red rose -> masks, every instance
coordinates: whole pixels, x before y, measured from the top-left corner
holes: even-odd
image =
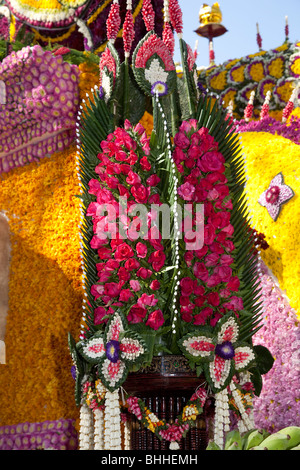
[[[116,248],[115,255],[115,259],[118,261],[122,261],[131,257],[134,255],[133,249],[126,243],[122,243]]]
[[[219,266],[214,269],[214,274],[215,274],[220,277],[221,282],[228,282],[230,279],[232,275],[232,270],[229,266],[223,265],[225,266]]]
[[[130,272],[124,267],[120,267],[118,271],[118,276],[120,281],[128,281],[130,278]]]
[[[106,283],[104,286],[104,292],[107,296],[112,297],[118,297],[120,293],[120,289],[121,291],[119,284],[114,282],[110,282],[112,283]]]
[[[148,160],[146,156],[145,156],[141,158],[140,163],[141,166],[143,171],[150,171],[151,167],[151,165]]]
[[[135,280],[131,280],[129,281],[130,287],[131,287],[133,291],[138,292],[141,288],[139,281]]]
[[[162,250],[158,250],[154,252],[149,256],[148,261],[150,263],[152,263],[152,267],[154,271],[158,272],[164,265],[166,258],[166,256]]]
[[[230,279],[227,285],[227,289],[229,289],[231,291],[238,291],[238,290],[240,286],[240,281],[238,277],[236,276]]]
[[[103,260],[103,259],[107,259],[111,258],[112,254],[112,250],[106,247],[102,247],[97,250],[97,251],[99,258]]]
[[[193,315],[189,312],[185,312],[185,311],[181,309],[181,316],[182,320],[189,323],[190,322],[193,320]]]
[[[145,293],[143,293],[141,297],[138,300],[138,305],[143,307],[148,306],[154,306],[157,304],[158,300],[158,299],[155,298],[154,294],[149,295]]]
[[[209,307],[205,307],[200,313],[195,315],[194,318],[193,324],[196,325],[204,325],[206,321],[213,313],[213,309]]]
[[[104,292],[104,287],[105,286],[96,284],[91,286],[91,293],[94,297],[95,300],[100,297]]]
[[[109,315],[108,311],[103,307],[98,307],[94,309],[94,324],[97,325],[104,323],[107,323],[108,319],[109,318],[103,318]]]
[[[150,313],[150,314],[146,322],[146,325],[150,327],[155,330],[156,330],[161,326],[163,325],[164,321],[164,319],[162,311],[159,309]]]
[[[208,279],[206,282],[207,287],[214,287],[221,283],[221,277],[216,274],[212,274]]]
[[[195,191],[195,187],[188,182],[185,183],[179,187],[177,191],[180,197],[185,200],[191,201],[193,198],[193,196]]]
[[[120,293],[119,300],[123,302],[127,302],[135,295],[129,290],[131,289],[122,289]]]
[[[199,165],[200,170],[206,173],[212,171],[224,172],[225,170],[224,163],[225,161],[223,155],[219,152],[213,151],[209,151],[204,154],[198,162],[198,167]]]
[[[137,257],[138,256],[140,258],[145,258],[148,250],[146,245],[140,242],[138,242],[136,246]]]
[[[145,185],[140,184],[136,184],[131,188],[131,192],[134,198],[137,203],[145,204],[147,202],[149,195],[149,189],[144,186]]]
[[[180,282],[181,290],[182,295],[190,296],[193,293],[194,289],[195,281],[188,277],[183,277]]]
[[[200,307],[204,304],[205,300],[205,297],[201,295],[200,295],[196,297],[194,301],[195,305],[199,307]]]
[[[211,245],[213,242],[216,235],[215,229],[213,225],[211,224],[206,224],[204,228],[204,243],[207,245]]]
[[[141,323],[145,317],[147,313],[147,310],[143,307],[140,306],[136,304],[132,306],[127,317],[128,322],[136,324],[137,323]]]
[[[127,270],[130,271],[135,270],[133,269],[137,269],[141,266],[140,265],[139,261],[134,258],[129,258],[125,263],[124,265]]]
[[[205,258],[205,265],[209,267],[218,265],[217,264],[219,259],[219,255],[216,253],[210,253],[212,254],[208,254]]]
[[[192,263],[194,256],[193,252],[191,251],[187,251],[184,255],[184,259],[187,265],[188,266],[190,267]]]
[[[133,185],[141,183],[141,179],[139,175],[136,173],[132,171],[130,171],[127,176],[126,181],[129,185]]]
[[[223,265],[229,265],[233,263],[234,262],[234,258],[231,256],[226,254],[222,254],[224,255],[221,255],[220,260],[220,264]]]
[[[155,174],[151,175],[147,180],[148,187],[149,186],[153,187],[155,186],[161,181],[159,177]]]
[[[205,282],[206,282],[209,276],[208,270],[207,269],[203,263],[197,262],[194,264],[193,271],[194,275],[199,279],[200,279]]]
[[[190,144],[190,140],[189,139],[185,134],[185,133],[180,131],[180,132],[177,133],[174,138],[174,142],[175,146],[181,148],[179,149],[184,149],[188,148]]]
[[[160,287],[160,282],[157,280],[153,280],[150,285],[150,289],[153,290],[158,290]]]
[[[218,293],[216,292],[210,292],[207,296],[207,300],[210,305],[214,306],[218,306],[220,303],[220,298]]]
[[[150,277],[151,277],[152,273],[153,272],[149,269],[142,267],[137,271],[136,275],[138,275],[136,276],[143,278],[141,279],[146,279]]]

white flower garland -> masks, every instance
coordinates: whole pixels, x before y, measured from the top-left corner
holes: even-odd
[[[121,421],[119,401],[119,390],[115,390],[114,392],[107,391],[105,401],[105,421],[104,444],[104,450],[121,450]]]
[[[103,450],[104,448],[104,414],[103,410],[99,410],[98,408],[94,410],[94,450]]]
[[[215,397],[215,412],[214,435],[214,441],[222,450],[224,446],[224,434],[230,430],[229,404],[229,399],[226,387],[225,389],[217,393]]]
[[[176,283],[174,289],[174,294],[172,306],[174,313],[172,326],[173,334],[177,333],[176,332],[176,321],[178,312],[176,302],[177,295],[180,281],[179,277],[181,273],[179,270],[179,264],[180,260],[179,253],[179,239],[181,234],[179,228],[179,217],[178,210],[177,195],[178,179],[176,175],[176,167],[172,155],[170,136],[165,115],[159,99],[157,92],[155,95],[156,102],[161,114],[162,118],[164,122],[164,130],[166,134],[168,141],[168,159],[170,160],[172,168],[172,173],[174,180],[174,202],[173,206],[174,212],[174,228],[175,238],[174,242],[175,260],[175,277]]]
[[[94,426],[93,413],[86,403],[82,403],[80,410],[80,421],[79,444],[79,450],[93,450],[94,445]]]

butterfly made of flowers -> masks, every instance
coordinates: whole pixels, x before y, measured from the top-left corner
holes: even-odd
[[[92,364],[96,364],[98,368],[98,374],[102,382],[109,391],[115,391],[125,381],[128,374],[130,365],[142,359],[146,351],[146,347],[142,339],[134,332],[126,330],[126,322],[122,315],[117,312],[110,318],[107,324],[104,333],[97,333],[90,338],[80,343],[78,347],[79,352],[86,361]]]
[[[267,208],[269,214],[274,221],[276,221],[278,217],[281,210],[282,205],[291,199],[295,195],[292,189],[284,183],[284,179],[281,172],[274,177],[270,183],[269,187],[262,193],[258,200],[259,204]]]
[[[215,393],[219,392],[225,388],[230,382],[234,374],[246,369],[255,359],[255,355],[253,349],[248,345],[238,343],[239,331],[239,327],[235,314],[230,314],[223,317],[218,323],[213,333],[204,328],[197,332],[195,331],[184,336],[180,341],[180,348],[185,356],[197,364],[202,364],[206,378]]]

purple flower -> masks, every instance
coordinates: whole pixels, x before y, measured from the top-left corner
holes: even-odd
[[[119,359],[119,355],[120,345],[119,341],[115,340],[110,340],[106,345],[106,356],[112,363],[116,363]]]
[[[151,88],[151,94],[153,95],[158,94],[159,96],[163,96],[167,94],[168,92],[168,87],[166,83],[161,81],[158,81],[154,83]]]
[[[234,347],[230,341],[225,341],[225,342],[217,344],[215,351],[215,354],[219,356],[224,359],[231,359],[234,357],[235,353]]]

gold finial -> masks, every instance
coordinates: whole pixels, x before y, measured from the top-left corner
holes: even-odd
[[[200,9],[199,16],[199,20],[201,25],[206,25],[214,23],[214,24],[218,24],[222,22],[222,14],[218,2],[215,2],[211,7],[206,4],[203,4]]]

